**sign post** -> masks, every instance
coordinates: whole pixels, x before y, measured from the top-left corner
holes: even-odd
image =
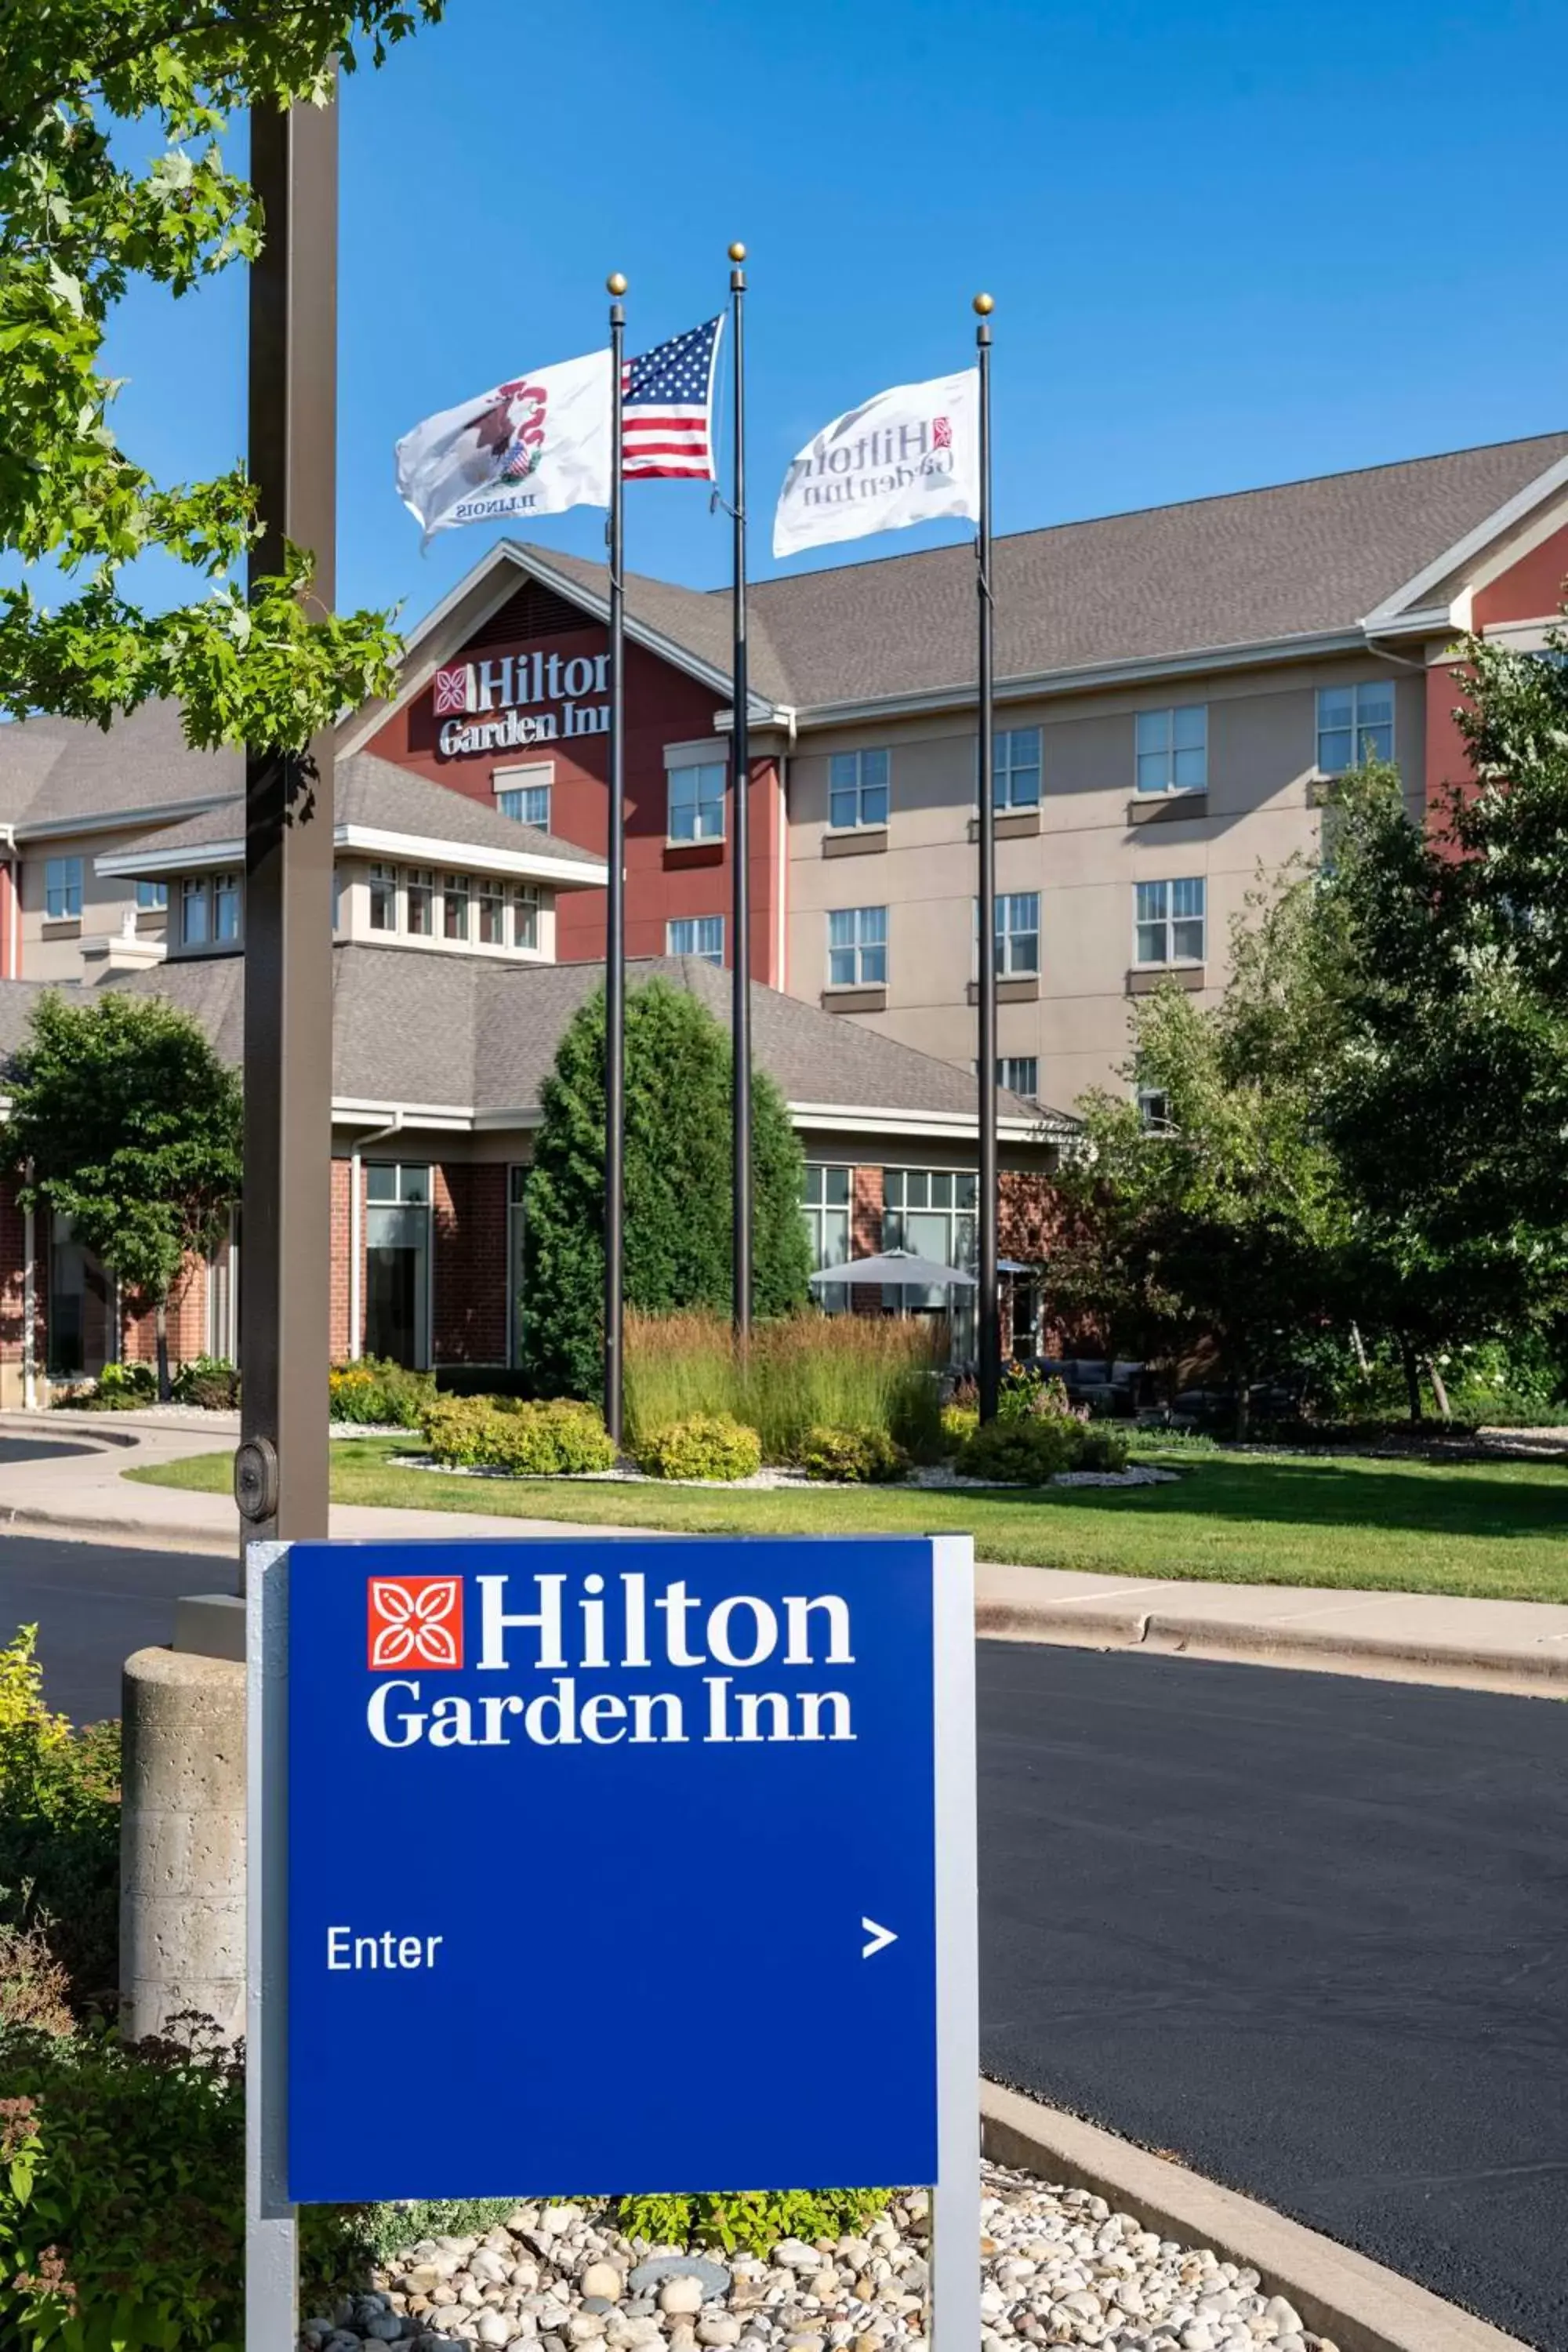
[[[973,1563],[969,1539],[627,1538],[256,1546],[251,1599],[251,2116],[249,2352],[281,2352],[292,2339],[292,2254],[277,2234],[299,2202],[858,2185],[931,2187],[935,2352],[971,2352],[978,2340],[978,2139]],[[388,2063],[442,2090],[416,2129],[369,2136],[342,2124]],[[760,1865],[782,1856],[800,1877],[786,1902],[750,1902]],[[696,2090],[670,2098],[672,2063]]]

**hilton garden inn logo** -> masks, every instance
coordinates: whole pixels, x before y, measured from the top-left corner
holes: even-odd
[[[426,1676],[465,1668],[464,1579],[459,1576],[373,1576],[367,1585],[367,1665],[375,1681],[367,1699],[366,1726],[373,1741],[385,1748],[592,1745],[813,1743],[855,1739],[850,1676],[835,1671],[836,1688],[801,1688],[795,1669],[854,1669],[849,1603],[839,1594],[727,1595],[710,1604],[681,1578],[653,1585],[647,1573],[631,1571],[612,1580],[598,1574],[475,1575],[477,1654],[468,1661],[471,1675],[496,1677],[489,1688],[426,1687]]]

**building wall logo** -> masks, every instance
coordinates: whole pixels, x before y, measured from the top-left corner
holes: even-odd
[[[469,707],[471,688],[469,666],[466,663],[437,669],[434,684],[434,709],[437,716],[466,713]]]
[[[412,1664],[430,1669],[459,1669],[463,1664],[463,1590],[460,1577],[374,1577],[367,1581],[368,1664],[371,1671],[384,1671]]]

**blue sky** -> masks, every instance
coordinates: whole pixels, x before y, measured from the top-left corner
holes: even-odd
[[[874,6],[862,0],[668,0],[656,16],[626,0],[537,13],[518,0],[451,0],[447,22],[344,85],[339,602],[396,604],[412,623],[479,556],[497,526],[447,533],[426,556],[392,487],[392,443],[416,420],[521,370],[592,349],[605,339],[605,272],[626,271],[632,350],[697,322],[722,300],[731,236],[749,244],[749,443],[753,572],[767,574],[772,499],[791,453],[832,415],[880,387],[966,363],[977,287],[995,295],[996,526],[1003,531],[1560,427],[1568,423],[1568,262],[1559,230],[1568,13],[1561,0],[1323,0],[1310,13],[1266,0],[984,0]],[[167,478],[223,467],[243,445],[243,272],[187,301],[138,293],[118,320],[109,362],[130,379],[118,415],[126,446]],[[727,579],[729,529],[696,485],[657,484],[628,490],[628,562],[701,586]],[[541,541],[598,554],[604,517],[583,509],[536,525]],[[940,524],[822,553],[838,562],[963,535]]]

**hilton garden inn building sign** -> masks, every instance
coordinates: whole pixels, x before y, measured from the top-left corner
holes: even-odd
[[[535,651],[455,664],[437,670],[434,684],[434,713],[440,723],[436,742],[440,757],[448,759],[608,732],[609,710],[607,693],[608,654],[564,658],[558,653]]]

